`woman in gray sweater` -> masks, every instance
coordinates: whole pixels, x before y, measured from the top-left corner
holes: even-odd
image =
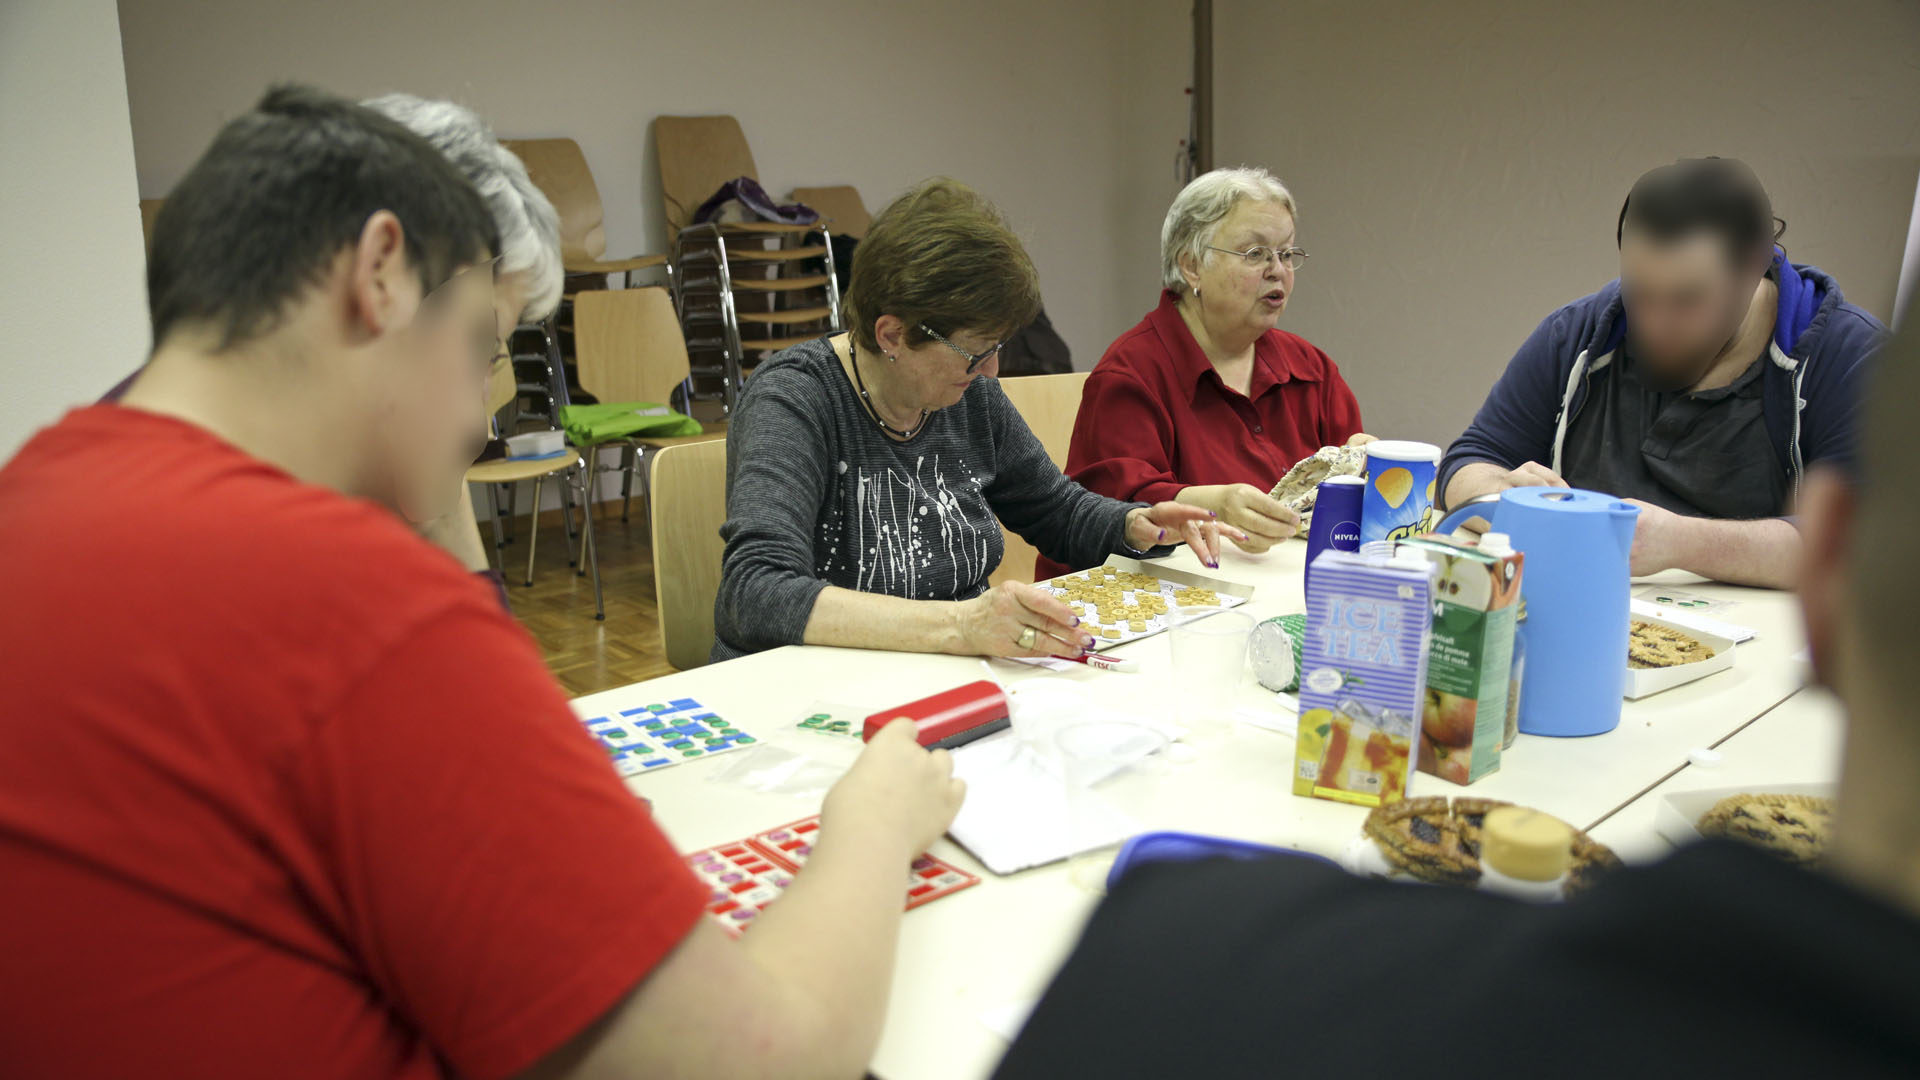
[[[909,191],[876,217],[855,255],[845,302],[852,332],[801,344],[769,358],[752,376],[730,423],[723,576],[717,599],[715,661],[790,643],[980,655],[1080,656],[1094,643],[1069,609],[1044,589],[1012,582],[988,588],[1003,553],[1002,522],[1045,555],[1070,565],[1093,565],[1115,551],[1138,556],[1161,544],[1186,541],[1207,565],[1216,565],[1219,537],[1245,538],[1198,506],[1124,503],[1091,493],[1062,475],[994,380],[1000,343],[1039,310],[1037,275],[1023,247],[992,205],[957,181],[933,180]]]

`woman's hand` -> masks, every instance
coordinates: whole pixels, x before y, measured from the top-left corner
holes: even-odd
[[[1221,521],[1213,509],[1171,501],[1129,511],[1127,519],[1127,542],[1136,550],[1146,550],[1157,545],[1185,542],[1205,566],[1218,569],[1221,536],[1226,536],[1244,548],[1249,541],[1248,535],[1236,526]]]
[[[1234,541],[1241,549],[1250,553],[1260,553],[1296,534],[1300,525],[1300,516],[1278,500],[1250,484],[1237,484],[1189,487],[1178,493],[1177,502],[1212,511],[1223,522],[1243,533]]]
[[[1047,589],[1015,582],[1005,582],[974,599],[957,603],[959,645],[954,651],[964,655],[1016,657],[1048,656],[1070,658],[1082,656],[1093,644],[1093,636],[1079,628],[1080,620],[1068,606]]]

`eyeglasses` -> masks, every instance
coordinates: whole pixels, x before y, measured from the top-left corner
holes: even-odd
[[[919,325],[920,330],[969,361],[965,373],[971,374],[1003,348],[1005,342],[996,343],[977,355],[970,352],[932,329],[923,323]]]
[[[1209,245],[1207,249],[1240,256],[1248,266],[1263,266],[1271,260],[1278,259],[1280,265],[1288,269],[1295,270],[1299,269],[1310,255],[1305,250],[1294,247],[1279,249],[1263,246],[1256,246],[1240,251]]]

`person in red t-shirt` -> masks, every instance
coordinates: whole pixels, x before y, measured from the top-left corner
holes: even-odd
[[[0,560],[17,569],[0,641],[0,1069],[9,1077],[363,1077],[858,1074],[875,1044],[885,1006],[906,864],[951,821],[964,791],[945,754],[921,751],[904,721],[882,731],[825,801],[823,839],[787,895],[737,944],[703,918],[707,895],[574,717],[530,642],[478,580],[406,524],[444,510],[472,453],[497,336],[490,268],[497,235],[481,197],[434,148],[388,118],[315,91],[282,87],[224,128],[157,218],[148,275],[156,351],[121,403],[81,408],[35,436],[0,471]]]
[[[1326,446],[1364,438],[1357,401],[1331,359],[1306,340],[1276,328],[1307,254],[1296,246],[1296,204],[1287,189],[1263,168],[1216,169],[1195,179],[1175,198],[1162,228],[1163,293],[1159,306],[1114,342],[1087,378],[1065,469],[1080,484],[1111,498],[1152,503],[1173,500],[1205,508],[1248,535],[1241,549],[1259,553],[1296,533],[1299,516],[1266,494],[1294,463]],[[1076,568],[1041,559],[1036,574],[1044,579]]]

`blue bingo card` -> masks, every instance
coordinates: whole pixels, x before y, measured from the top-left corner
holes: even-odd
[[[755,739],[691,698],[623,710],[615,715],[586,719],[582,722],[608,752],[620,776],[631,776],[753,744]]]

